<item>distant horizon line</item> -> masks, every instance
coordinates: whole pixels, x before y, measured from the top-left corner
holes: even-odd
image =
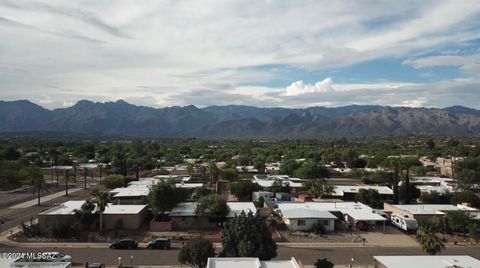
[[[96,101],[87,99],[81,99],[72,104],[72,105],[53,108],[47,108],[44,104],[38,103],[28,99],[24,99],[8,100],[0,99],[0,102],[8,103],[21,102],[28,102],[32,104],[36,105],[44,109],[51,111],[59,109],[66,109],[71,108],[77,105],[82,102],[86,102],[96,104],[121,103],[126,103],[126,104],[138,107],[143,107],[155,109],[176,108],[183,108],[187,107],[192,106],[198,109],[202,109],[210,107],[251,107],[263,109],[283,109],[294,110],[299,109],[301,110],[315,108],[335,109],[355,106],[362,107],[370,106],[374,107],[397,108],[422,109],[435,109],[442,110],[454,107],[459,107],[474,110],[480,111],[480,109],[475,108],[459,104],[452,105],[443,107],[427,106],[415,106],[397,105],[399,106],[391,105],[369,104],[357,104],[353,103],[348,105],[338,106],[327,106],[321,105],[317,106],[297,107],[268,106],[260,106],[240,104],[208,105],[204,106],[192,104],[183,105],[159,106],[158,107],[132,103],[127,101],[123,99],[100,101]]]

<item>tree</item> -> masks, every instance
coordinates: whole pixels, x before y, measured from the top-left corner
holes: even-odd
[[[440,193],[436,191],[432,191],[430,192],[422,192],[419,198],[419,199],[422,203],[429,204],[450,204],[450,201],[452,197],[452,195],[450,192]]]
[[[40,202],[41,192],[46,189],[46,184],[42,173],[39,167],[31,165],[31,166],[26,167],[23,171],[27,177],[28,176],[31,180],[31,186],[33,190],[33,193],[37,193],[37,205],[40,206]]]
[[[268,260],[277,256],[277,246],[267,225],[264,218],[261,217],[259,213],[254,214],[250,211],[247,215],[243,211],[241,214],[225,223],[224,230],[221,237],[223,249],[219,256],[224,257],[257,257],[261,260]]]
[[[314,268],[333,268],[334,266],[334,264],[326,258],[322,258],[324,259],[317,259],[317,260],[314,264]]]
[[[153,211],[158,214],[158,213],[165,214],[165,211],[170,210],[180,203],[186,200],[186,194],[184,190],[180,188],[176,188],[174,184],[168,183],[162,181],[154,186],[151,190],[148,195],[148,202]]]
[[[237,179],[238,178],[238,174],[236,170],[232,169],[223,169],[225,170],[221,170],[219,174],[220,179],[228,181],[233,181]]]
[[[445,220],[448,227],[451,231],[463,233],[465,235],[469,230],[469,225],[473,223],[474,219],[472,215],[464,212],[465,211],[447,211],[446,213]]]
[[[402,184],[399,188],[399,197],[400,199],[405,201],[405,203],[410,203],[410,201],[419,198],[421,192],[415,185],[411,184],[402,183]],[[407,193],[409,197],[408,198],[410,199],[407,199]]]
[[[475,193],[467,191],[464,191],[460,192],[455,192],[451,198],[450,203],[454,205],[460,204],[463,203],[468,203],[472,205],[474,207],[480,207],[480,199]]]
[[[103,180],[103,182],[106,188],[108,189],[112,189],[122,187],[126,186],[125,185],[126,180],[124,176],[119,174],[114,174],[112,175],[106,176]]]
[[[95,218],[95,214],[94,213],[95,209],[95,205],[93,201],[88,199],[85,202],[81,207],[80,210],[75,210],[75,215],[83,226],[84,228],[87,227],[91,226]]]
[[[297,176],[303,179],[311,179],[326,178],[330,176],[329,172],[326,168],[322,167],[319,166],[311,161],[304,161],[301,166],[294,172],[295,176]]]
[[[201,238],[193,238],[186,243],[181,249],[178,256],[178,261],[183,264],[188,264],[192,267],[197,268],[201,268],[206,267],[208,258],[215,256],[215,250],[211,242],[205,239]]]
[[[326,181],[322,180],[314,180],[310,181],[307,181],[305,184],[306,189],[313,195],[317,198],[323,198],[329,196],[333,194],[335,190],[335,186],[328,184]]]
[[[383,204],[381,200],[381,197],[377,190],[373,189],[360,189],[355,198],[356,200],[357,201],[365,204],[373,208],[374,208],[378,209],[383,207]]]
[[[241,180],[243,181],[234,182],[230,184],[230,193],[234,194],[237,198],[244,198],[251,197],[252,193],[256,191],[258,191],[262,189],[262,187],[256,183],[255,183],[250,180]]]
[[[439,236],[436,231],[437,227],[436,223],[432,221],[425,221],[423,225],[417,230],[416,240],[420,245],[424,251],[431,255],[435,255],[445,249],[445,243],[447,242],[445,238]]]
[[[221,198],[214,194],[206,196],[199,199],[196,210],[196,215],[203,216],[207,216],[218,221],[223,221],[228,214],[230,210],[225,200]]]
[[[96,206],[100,216],[100,232],[103,232],[103,213],[108,205],[109,198],[108,191],[103,191],[98,189],[94,189],[91,193],[92,199],[92,201]]]
[[[276,179],[272,184],[271,188],[270,186],[272,192],[275,194],[276,193],[282,192],[285,193],[290,193],[291,189],[289,183],[290,182],[285,182],[279,179]]]
[[[198,199],[204,196],[208,196],[208,195],[212,194],[212,190],[209,189],[203,186],[195,189],[194,193],[194,197],[197,199]]]
[[[280,173],[286,175],[293,176],[298,167],[298,164],[295,159],[284,160],[280,167]]]

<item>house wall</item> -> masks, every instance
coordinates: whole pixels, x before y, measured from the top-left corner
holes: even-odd
[[[106,214],[102,217],[104,217],[104,225],[106,229],[114,229],[117,222],[117,221],[122,220],[123,222],[123,228],[127,230],[135,230],[139,228],[144,222],[145,218],[145,209],[140,212],[141,213],[135,214]]]
[[[325,221],[329,224],[324,224],[326,232],[327,231],[334,231],[334,220],[332,219],[307,219],[309,218],[303,219],[291,219],[285,218],[284,221],[287,226],[292,230],[299,231],[307,231],[311,230],[312,226],[315,222],[321,221]],[[299,220],[304,221],[305,221],[305,225],[299,225]]]
[[[398,208],[387,203],[384,203],[384,210],[387,211],[391,212],[398,215],[405,216],[416,219],[418,223],[435,218],[439,219],[443,219],[444,215],[442,214],[414,214],[408,211]]]

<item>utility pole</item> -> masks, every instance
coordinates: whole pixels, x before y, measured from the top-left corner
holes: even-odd
[[[87,169],[88,168],[84,167],[84,189],[87,189]]]
[[[68,197],[68,185],[69,175],[69,171],[67,168],[65,171],[65,188],[66,194],[64,195]]]

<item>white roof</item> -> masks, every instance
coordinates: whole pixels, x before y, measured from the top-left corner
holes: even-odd
[[[363,185],[347,186],[343,185],[339,185],[335,187],[333,196],[344,196],[345,193],[358,193],[360,189],[370,189],[377,190],[379,194],[384,195],[393,195],[393,191],[389,187],[383,186],[377,186]]]
[[[312,219],[337,219],[337,217],[332,214],[328,211],[323,211],[312,209],[307,209],[299,208],[301,209],[282,210],[282,214],[284,218],[291,219],[301,219],[305,218]]]
[[[52,208],[42,212],[38,214],[41,215],[73,215],[75,212],[75,210],[80,210],[82,205],[85,203],[85,200],[81,200],[77,201],[76,200],[74,201],[68,201]]]
[[[194,188],[198,188],[203,187],[203,183],[185,183],[181,182],[183,183],[177,183],[176,182],[175,187],[180,188],[190,189]]]
[[[244,210],[246,214],[249,211],[256,213],[257,210],[252,202],[226,202],[230,209],[230,211],[227,217],[235,217],[235,215],[239,215]],[[181,203],[171,210],[170,216],[196,216],[195,212],[197,207],[197,202],[185,202]]]
[[[171,180],[182,181],[186,182],[190,180],[191,178],[191,176],[179,175],[157,175],[153,177],[153,179],[160,180]],[[178,168],[177,169],[178,171]]]
[[[137,214],[141,212],[147,205],[110,205],[106,207],[104,213],[102,214]]]
[[[448,204],[408,204],[403,205],[390,205],[397,208],[403,210],[407,211],[413,214],[423,214],[427,215],[438,214],[444,214],[444,211],[455,211],[459,210],[468,211],[476,211],[473,209],[469,209],[465,207],[461,206],[456,206]]]
[[[127,187],[125,188],[117,188],[115,189],[110,191],[110,193],[114,193],[114,198],[125,197],[135,197],[148,196],[148,194],[150,190],[148,187]]]
[[[275,181],[276,180],[255,180],[253,181],[261,186],[261,187],[268,188],[272,187],[272,186]],[[304,186],[303,183],[290,181],[284,180],[283,181],[284,183],[288,183],[291,188],[300,188]]]
[[[235,217],[235,215],[240,215],[243,210],[246,214],[247,213],[250,211],[254,213],[254,214],[258,211],[252,202],[227,202],[228,207],[229,205],[230,210],[229,215],[226,217]]]
[[[245,257],[239,257],[237,258],[209,258],[207,264],[206,268],[299,268],[301,267],[295,259],[279,261],[261,261],[257,258]]]
[[[414,176],[413,178],[412,176],[410,182],[420,181],[429,182],[429,181],[434,182],[439,182],[446,181],[448,182],[455,181],[455,179],[449,178],[439,177],[433,176],[429,177],[425,176]]]
[[[451,192],[453,191],[452,187],[442,186],[421,185],[416,185],[415,187],[423,193],[425,192],[426,193],[436,192],[441,193]]]
[[[385,266],[387,268],[402,268],[406,267],[411,268],[443,268],[452,267],[473,268],[480,267],[480,260],[474,258],[466,255],[459,256],[437,255],[433,256],[423,255],[418,256],[374,256],[374,259]]]
[[[366,205],[359,202],[306,202],[302,203],[298,202],[286,202],[284,203],[278,203],[278,209],[282,211],[294,210],[303,209],[307,209],[320,211],[337,212],[351,216],[354,220],[361,221],[386,221],[386,219],[380,215],[376,213],[374,213],[373,209]]]

